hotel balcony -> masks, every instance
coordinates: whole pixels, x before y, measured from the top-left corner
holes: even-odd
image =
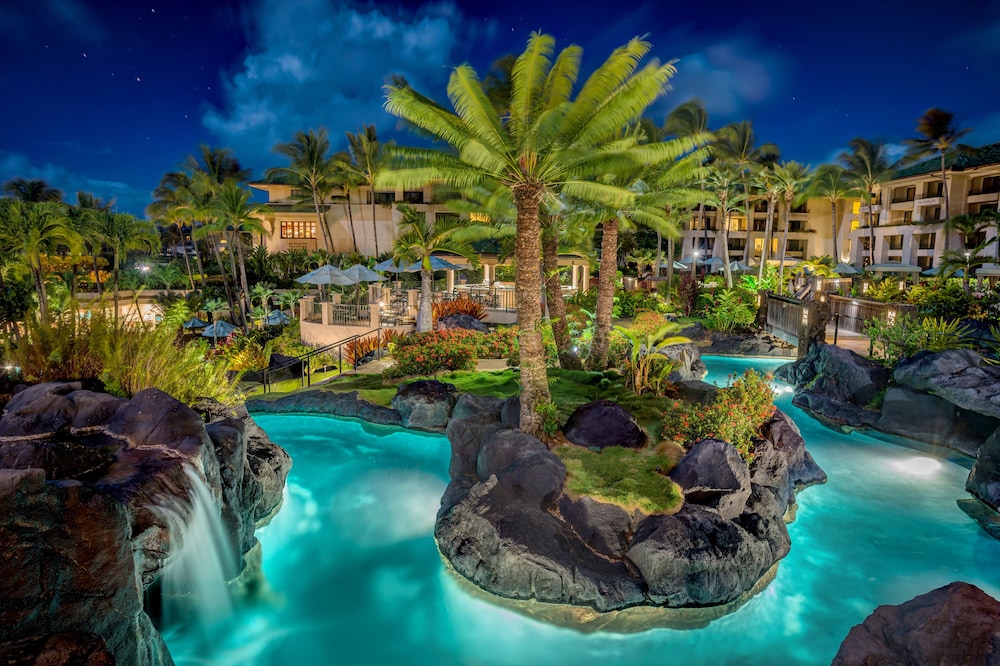
[[[969,204],[980,203],[990,203],[998,201],[1000,188],[988,188],[980,190],[969,190],[968,202]]]
[[[930,196],[918,199],[913,202],[914,207],[938,206],[943,205],[944,201],[943,196],[937,195],[935,196]]]

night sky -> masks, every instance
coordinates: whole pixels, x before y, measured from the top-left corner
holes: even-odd
[[[705,99],[713,128],[744,117],[752,120],[760,140],[778,143],[784,158],[816,164],[833,159],[851,137],[882,138],[894,144],[914,134],[915,118],[932,105],[949,109],[975,131],[965,139],[973,146],[1000,140],[1000,3],[994,0],[735,2],[728,1],[570,2],[511,0],[490,3],[452,0],[434,3],[309,0],[103,2],[80,0],[11,0],[0,3],[0,66],[4,91],[0,105],[0,182],[16,176],[45,179],[74,199],[77,189],[118,200],[119,210],[141,214],[162,174],[175,168],[202,143],[230,147],[256,178],[266,168],[287,163],[270,151],[276,142],[289,140],[297,129],[326,126],[340,150],[344,133],[374,122],[383,138],[414,142],[382,109],[382,86],[391,74],[403,74],[417,89],[442,102],[450,67],[468,61],[483,75],[493,60],[508,52],[520,53],[532,29],[554,34],[560,47],[573,42],[583,45],[585,74],[631,36],[646,35],[658,59],[678,59],[672,92],[647,113],[660,123],[671,107],[695,95]]]

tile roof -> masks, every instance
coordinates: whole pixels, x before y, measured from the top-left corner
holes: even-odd
[[[963,170],[993,164],[1000,164],[1000,143],[993,143],[974,149],[970,152],[951,156],[946,162],[946,167],[951,170]],[[906,168],[897,169],[893,175],[893,179],[932,173],[940,169],[940,157],[935,157]]]

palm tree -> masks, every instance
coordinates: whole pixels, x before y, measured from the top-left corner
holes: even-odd
[[[191,175],[183,172],[169,172],[162,177],[159,185],[153,193],[154,200],[146,209],[147,216],[154,220],[170,225],[177,224],[181,231],[182,242],[185,252],[185,260],[188,265],[191,288],[195,289],[187,255],[187,238],[190,238],[202,289],[207,289],[205,273],[195,234],[199,220],[196,215],[199,203],[194,191]],[[184,234],[184,227],[189,228],[189,234]]]
[[[227,180],[221,187],[216,198],[211,205],[221,231],[229,235],[229,245],[231,257],[234,248],[239,264],[239,274],[243,297],[243,312],[249,311],[249,296],[250,292],[247,279],[245,258],[243,250],[243,234],[249,234],[252,239],[254,233],[273,233],[274,214],[266,204],[250,203],[253,194],[248,190],[243,188],[234,180]],[[270,232],[264,227],[264,220],[270,221],[272,228]]]
[[[307,132],[297,131],[291,142],[276,144],[272,150],[290,159],[290,166],[268,169],[264,176],[269,178],[275,175],[286,176],[295,185],[306,191],[313,204],[317,220],[317,227],[321,232],[325,248],[331,253],[334,249],[331,234],[326,222],[325,211],[325,201],[337,185],[335,181],[336,170],[334,160],[329,156],[330,146],[327,130],[322,127],[318,130],[309,129]]]
[[[764,236],[762,244],[761,255],[758,266],[758,281],[763,280],[764,272],[771,249],[775,215],[778,201],[782,193],[781,183],[776,179],[773,166],[767,166],[758,171],[754,176],[755,184],[758,189],[763,192],[767,202],[767,211]]]
[[[27,202],[62,202],[64,194],[61,190],[49,186],[43,179],[26,179],[17,177],[3,183],[2,189],[4,193],[16,199]]]
[[[716,240],[716,249],[721,244],[723,267],[727,288],[732,288],[733,284],[732,274],[728,243],[730,222],[732,215],[740,210],[738,203],[740,198],[737,186],[740,179],[740,173],[727,163],[721,161],[712,163],[709,169],[709,174],[706,179],[710,204],[715,206],[720,216]],[[692,272],[694,269],[694,257],[692,257]]]
[[[346,151],[340,151],[332,157],[334,165],[334,182],[344,193],[343,199],[352,239],[352,248],[354,253],[358,253],[359,249],[353,215],[352,191],[359,185],[359,177],[351,165],[351,154]]]
[[[990,257],[980,254],[987,248],[998,240],[995,236],[973,247],[967,247],[963,250],[946,250],[942,252],[940,267],[942,277],[950,277],[959,270],[963,270],[963,290],[968,294],[971,289],[971,276],[981,266],[990,262]]]
[[[839,230],[837,212],[837,203],[842,199],[855,195],[857,191],[851,181],[849,174],[839,165],[827,164],[819,166],[810,184],[810,195],[827,199],[831,206],[831,227],[833,242],[833,256],[836,262],[841,260],[838,248],[838,238]]]
[[[680,138],[704,135],[710,132],[708,114],[703,101],[695,98],[681,104],[668,114],[662,132],[662,138],[672,137]],[[708,248],[708,228],[705,222],[705,203],[702,199],[698,204],[698,222],[703,231],[703,247]],[[668,274],[672,274],[672,267],[674,258],[671,253]],[[703,192],[706,184],[702,180],[699,184]]]
[[[409,265],[420,262],[421,289],[416,326],[417,332],[429,331],[432,327],[432,298],[433,270],[431,266],[431,257],[436,252],[444,252],[460,256],[470,261],[474,267],[479,267],[479,256],[468,242],[456,239],[456,235],[470,224],[466,218],[448,219],[438,219],[433,226],[428,222],[426,214],[418,212],[406,205],[401,204],[396,207],[402,213],[401,228],[401,235],[395,240],[392,251],[393,258],[398,264]]]
[[[972,150],[969,146],[958,144],[958,140],[970,132],[972,128],[959,129],[953,113],[939,108],[930,108],[918,119],[916,128],[921,137],[906,139],[902,142],[909,147],[904,159],[909,162],[916,162],[938,154],[940,161],[940,168],[942,195],[944,204],[944,219],[950,218],[949,193],[946,176],[946,161],[956,153]],[[948,248],[948,238],[946,233],[944,250]]]
[[[21,257],[31,271],[39,301],[39,311],[42,322],[48,322],[47,296],[43,271],[42,255],[53,252],[58,245],[76,247],[80,242],[79,236],[70,226],[65,209],[61,204],[49,201],[43,202],[32,202],[8,198],[0,198],[0,250]]]
[[[105,211],[95,215],[95,230],[103,242],[112,252],[112,269],[114,296],[114,320],[117,325],[119,313],[119,276],[121,259],[130,251],[139,250],[152,251],[159,247],[159,235],[150,221],[138,220],[134,215]]]
[[[946,228],[954,229],[958,232],[962,239],[963,249],[970,249],[973,245],[973,238],[989,225],[988,219],[984,217],[981,213],[966,214],[958,215],[947,220],[945,224]]]
[[[363,130],[356,134],[346,133],[349,145],[350,162],[345,163],[344,168],[353,175],[355,182],[366,184],[370,189],[371,200],[374,250],[373,256],[379,256],[376,217],[376,199],[375,184],[379,174],[385,166],[387,154],[383,145],[378,139],[375,125],[364,125]]]
[[[779,295],[782,289],[785,258],[787,250],[787,237],[789,232],[791,212],[796,195],[801,195],[801,190],[808,184],[810,177],[810,167],[794,161],[779,163],[775,168],[775,178],[779,182],[784,200],[783,212],[784,216],[784,228],[780,247],[781,255],[779,259]]]
[[[985,209],[980,211],[979,214],[980,219],[988,226],[995,228],[997,231],[998,236],[1000,236],[1000,210],[993,208],[991,209]],[[1000,264],[1000,242],[998,242],[996,249],[996,263]]]
[[[553,59],[554,37],[534,32],[512,70],[510,110],[504,121],[488,99],[474,70],[466,64],[456,68],[449,79],[448,94],[455,112],[450,111],[401,82],[387,86],[387,110],[451,145],[455,153],[420,148],[394,149],[399,162],[379,179],[380,184],[418,187],[432,181],[462,188],[492,180],[499,182],[512,191],[517,211],[515,254],[517,269],[515,284],[519,324],[521,387],[520,428],[532,434],[542,434],[543,418],[535,407],[550,401],[541,333],[541,304],[538,297],[542,285],[539,206],[545,194],[558,192],[592,201],[627,204],[635,195],[621,188],[594,182],[593,178],[607,174],[617,162],[655,156],[658,150],[653,146],[619,146],[616,142],[624,125],[639,118],[646,107],[665,91],[666,82],[676,69],[670,64],[651,63],[636,70],[651,45],[637,38],[617,50],[593,73],[573,99],[583,49],[570,45]]]
[[[732,165],[740,175],[740,182],[742,186],[743,204],[747,220],[747,234],[743,257],[744,262],[749,260],[751,250],[752,230],[751,182],[753,174],[762,166],[771,166],[781,157],[778,147],[772,143],[757,144],[756,137],[750,121],[744,120],[726,126],[717,132],[717,141],[715,145],[714,155],[719,159]]]
[[[215,314],[227,308],[226,307],[226,303],[221,299],[217,298],[211,298],[206,300],[203,306],[204,311],[211,316],[213,327],[213,345],[217,344],[217,329],[214,325],[217,321]]]
[[[862,197],[867,199],[869,236],[869,263],[874,264],[874,253],[875,239],[873,210],[876,192],[882,183],[889,179],[892,172],[883,142],[873,142],[859,137],[852,139],[849,143],[850,152],[844,152],[839,156],[839,160],[855,183],[858,191],[862,193]]]

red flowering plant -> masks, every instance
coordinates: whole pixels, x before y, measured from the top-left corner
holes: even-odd
[[[754,441],[761,438],[761,427],[774,413],[774,393],[770,386],[771,376],[749,369],[740,377],[730,376],[730,382],[726,388],[721,388],[713,402],[707,405],[674,401],[663,417],[663,437],[674,441],[684,447],[705,438],[711,438],[725,441],[733,445],[748,462],[753,459]]]
[[[390,377],[431,374],[436,372],[474,369],[476,358],[507,358],[516,347],[516,329],[502,329],[489,334],[463,329],[448,329],[426,332],[404,337],[394,342],[391,353],[396,363],[383,374]]]

